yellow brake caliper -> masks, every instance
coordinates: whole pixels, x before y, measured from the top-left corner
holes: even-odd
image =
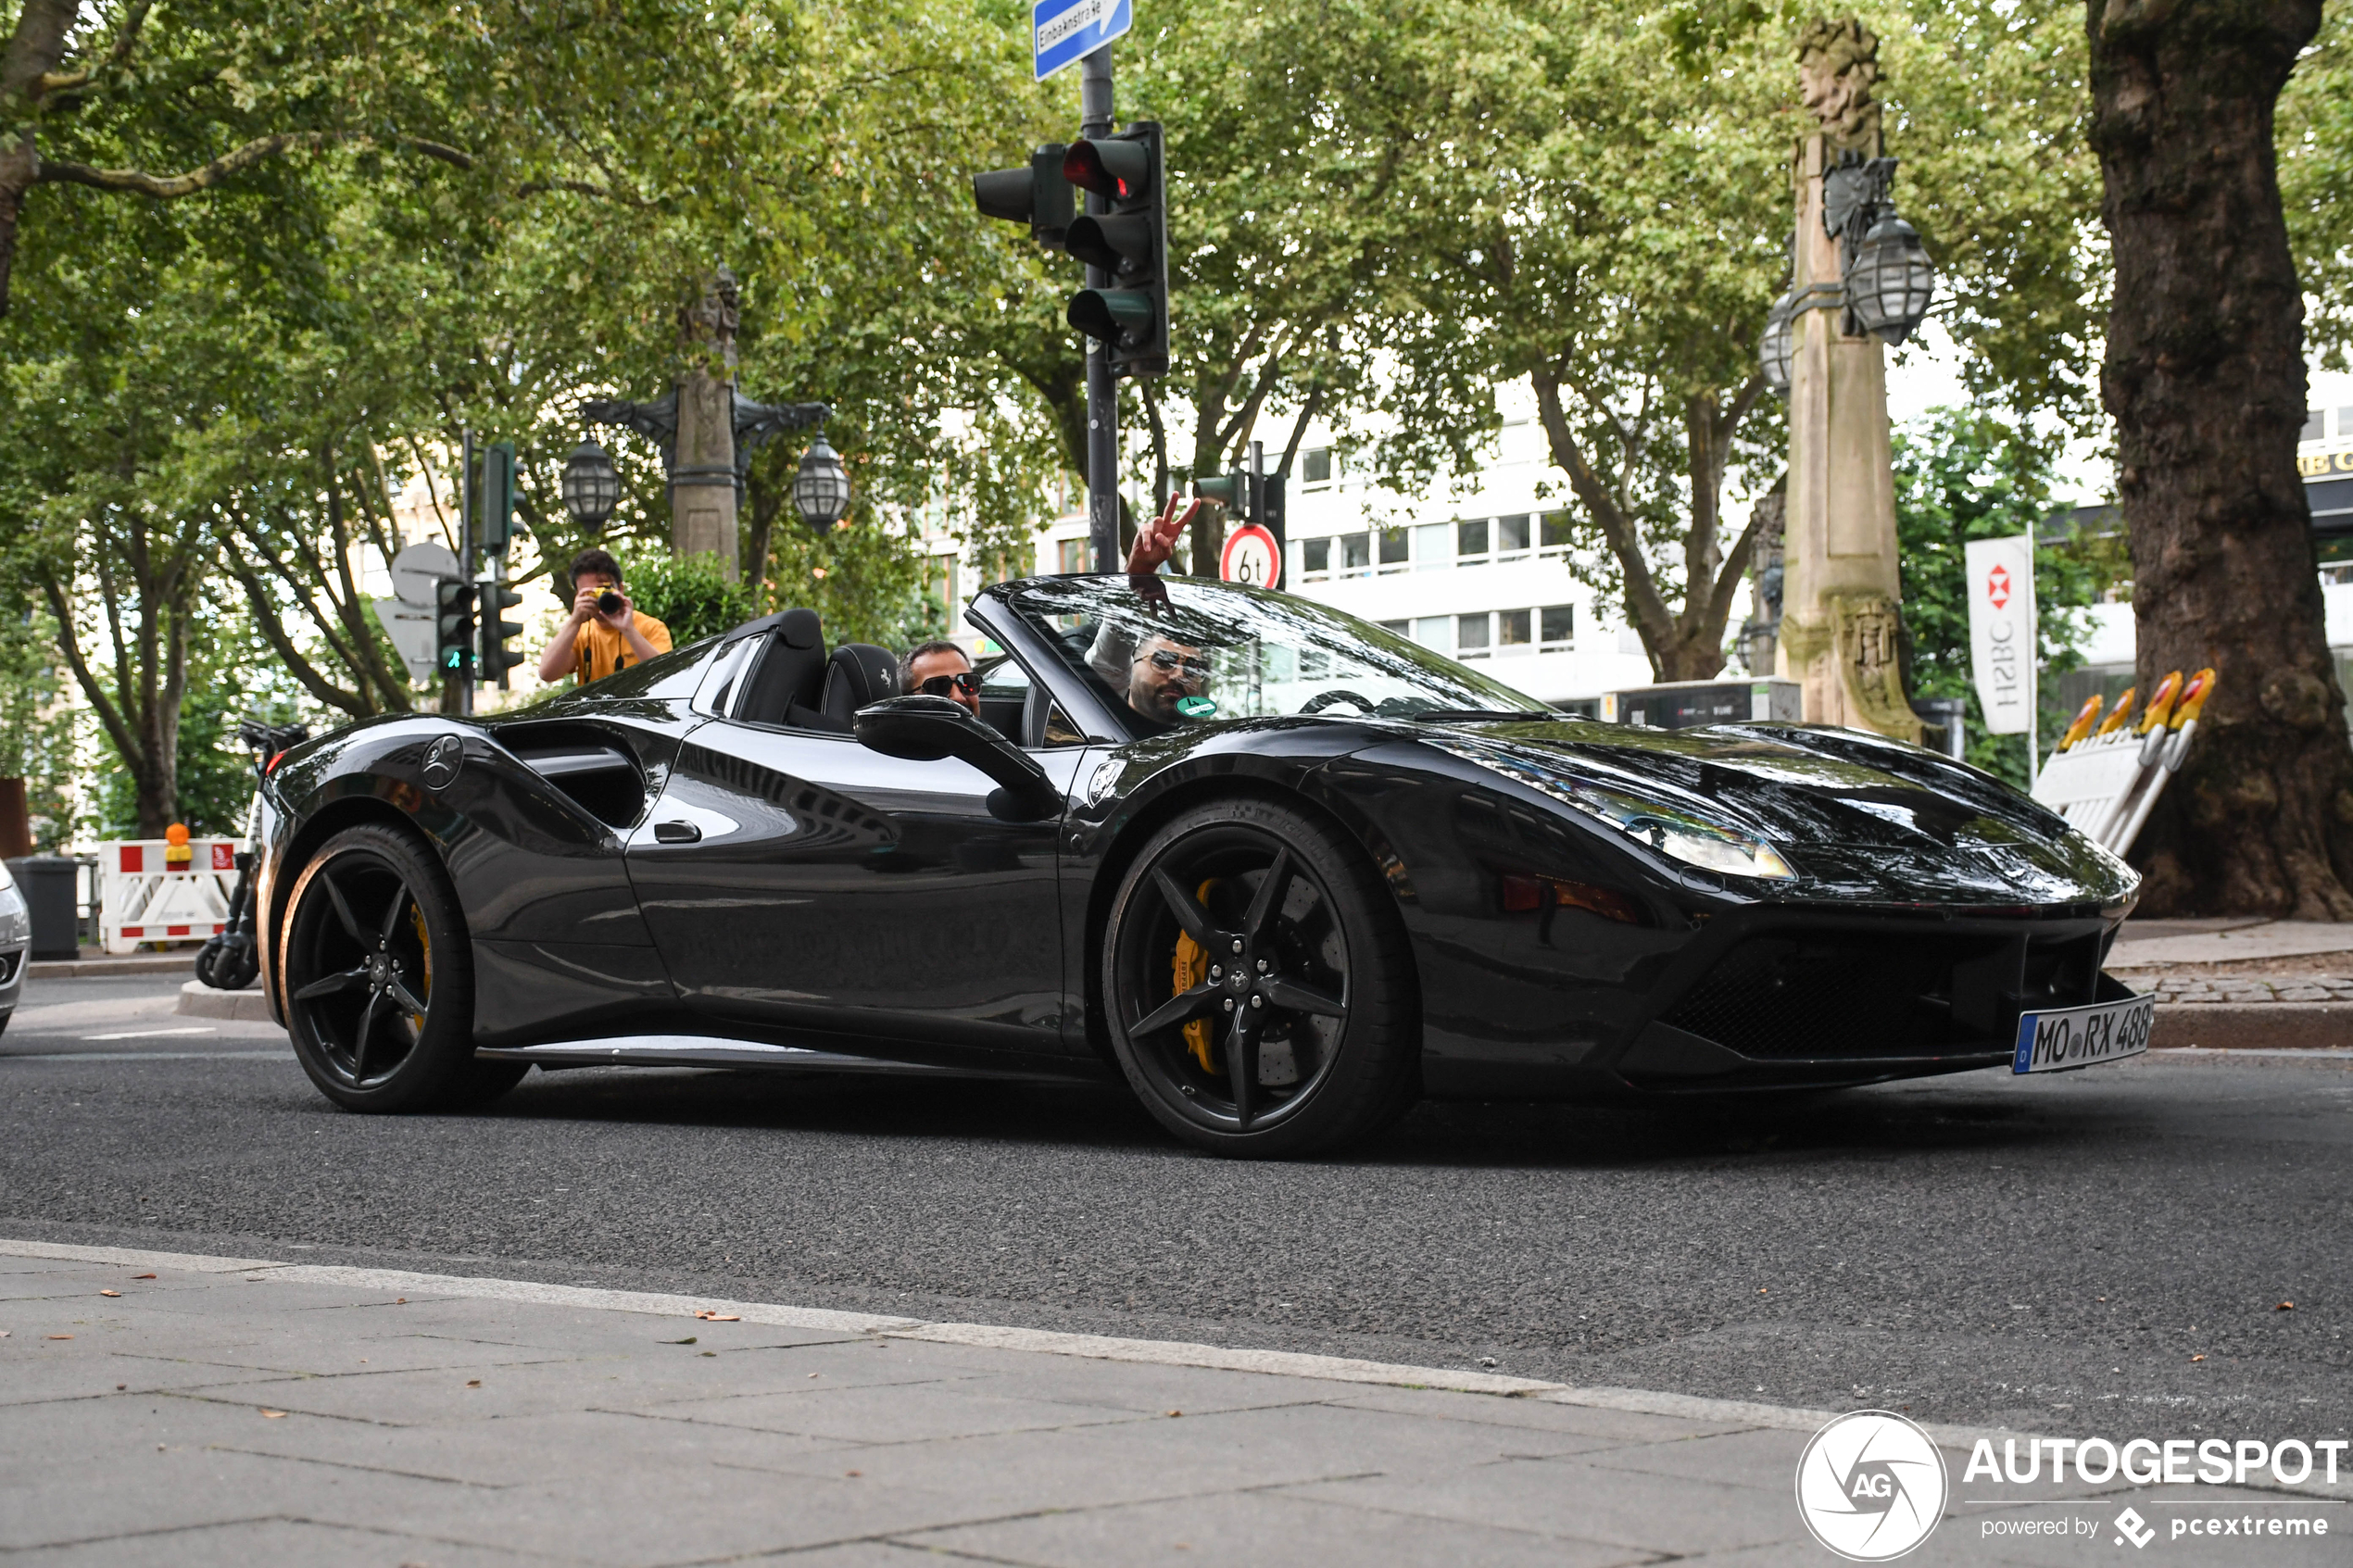
[[[411,903],[412,925],[420,944],[422,956],[422,985],[418,997],[429,1006],[432,985],[432,950],[428,932],[420,908]],[[424,1014],[411,1014],[412,1028],[421,1035],[424,1025]]]
[[[1181,993],[1202,982],[1208,967],[1205,950],[1188,934],[1180,933],[1175,948],[1173,971],[1174,985],[1172,996]],[[1196,1020],[1184,1025],[1182,1033],[1189,1050],[1203,1073],[1214,1074],[1220,1072],[1213,1057],[1209,1020]],[[1200,884],[1196,896],[1204,905],[1217,879],[1210,879]]]

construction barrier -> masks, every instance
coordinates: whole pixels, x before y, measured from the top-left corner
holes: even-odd
[[[236,874],[234,859],[240,842],[225,838],[187,838],[182,846],[167,839],[104,842],[96,847],[100,876],[100,936],[105,952],[116,955],[131,953],[141,943],[207,939],[224,929]],[[185,848],[184,859],[171,852]]]
[[[2129,721],[2138,689],[2127,689],[2103,721],[2101,698],[2092,697],[2078,714],[2036,780],[2032,797],[2062,816],[2072,825],[2120,856],[2128,852],[2168,781],[2182,766],[2206,701],[2212,694],[2217,673],[2210,668],[2198,671],[2184,687],[2181,671],[2170,672],[2158,685],[2136,725]]]

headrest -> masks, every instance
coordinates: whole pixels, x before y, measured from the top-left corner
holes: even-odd
[[[827,663],[821,708],[827,718],[848,728],[857,709],[897,694],[897,659],[886,649],[873,645],[852,643],[837,646]]]
[[[820,619],[813,610],[789,609],[773,618],[774,623],[758,655],[735,716],[742,721],[783,726],[806,726],[818,713],[825,670]]]

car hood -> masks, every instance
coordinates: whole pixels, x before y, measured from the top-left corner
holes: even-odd
[[[1758,723],[1661,731],[1579,721],[1460,723],[1424,727],[1423,740],[1478,761],[1482,751],[1528,770],[1673,807],[1761,839],[1783,855],[1806,894],[1900,902],[2128,904],[2137,895],[2138,874],[2044,807],[1988,774],[1908,745],[1848,729]]]

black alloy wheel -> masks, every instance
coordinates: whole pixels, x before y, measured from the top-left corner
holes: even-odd
[[[1193,809],[1161,828],[1129,869],[1114,901],[1103,949],[1102,992],[1113,1045],[1130,1085],[1158,1120],[1194,1145],[1233,1156],[1286,1156],[1327,1149],[1376,1131],[1411,1105],[1418,1087],[1418,1008],[1410,951],[1394,909],[1361,851],[1302,812],[1270,802],[1245,798]]]
[[[395,828],[371,824],[346,830],[330,840],[304,869],[295,891],[282,949],[285,1013],[298,1059],[318,1087],[337,1104],[358,1110],[397,1111],[469,1103],[510,1089],[528,1069],[521,1064],[475,1061],[472,1047],[472,979],[470,950],[447,878],[431,851]]]

